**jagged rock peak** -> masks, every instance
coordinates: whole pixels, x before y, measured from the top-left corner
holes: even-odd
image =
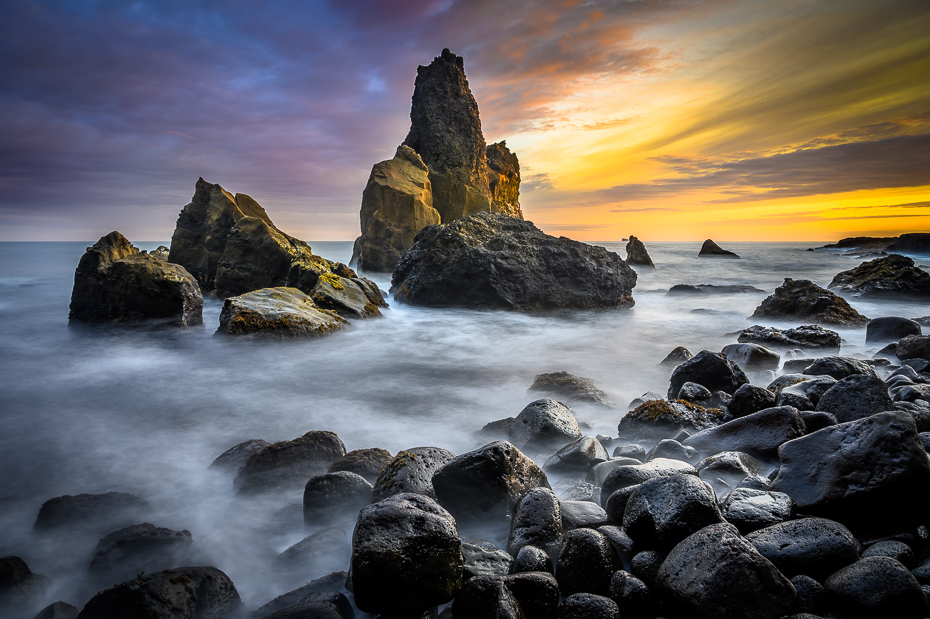
[[[487,146],[487,160],[489,168],[489,183],[492,199],[491,211],[523,219],[523,215],[519,202],[520,170],[517,155],[508,149],[504,140]]]

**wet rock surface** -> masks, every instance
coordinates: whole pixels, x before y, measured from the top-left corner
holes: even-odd
[[[855,618],[875,617],[885,615],[906,618],[917,618],[925,616],[927,609],[927,599],[919,584],[912,574],[898,561],[885,557],[867,557],[841,569],[827,578],[824,587],[833,607],[845,616]]]
[[[803,518],[776,524],[748,534],[747,538],[761,554],[774,563],[782,573],[789,577],[800,575],[806,575],[821,581],[839,569],[856,561],[859,557],[859,543],[850,531],[839,522],[822,518]]]
[[[714,494],[697,476],[684,474],[648,480],[637,487],[631,495],[626,505],[623,518],[623,528],[636,544],[644,548],[657,548],[668,551],[685,538],[708,525],[723,522]]]
[[[523,547],[529,545],[539,548],[552,554],[556,554],[562,542],[563,535],[561,505],[555,494],[549,488],[533,488],[521,499],[514,510],[511,522],[507,550],[511,555],[516,556]]]
[[[537,375],[528,391],[546,392],[561,399],[581,401],[609,405],[610,400],[606,393],[597,388],[592,379],[577,376],[564,372],[555,372]]]
[[[355,473],[366,479],[369,483],[374,484],[382,470],[392,461],[393,457],[387,450],[379,448],[366,448],[351,451],[334,461],[327,472],[332,473],[343,471]]]
[[[435,499],[436,495],[432,481],[435,472],[455,457],[453,453],[447,450],[435,447],[417,447],[400,451],[380,473],[374,485],[372,493],[372,502],[377,502],[391,495],[403,493],[416,493]]]
[[[607,537],[601,533],[591,529],[582,528],[569,531],[565,536],[565,541],[558,558],[556,571],[560,592],[564,595],[570,595],[574,593],[590,593],[606,596],[610,594],[610,583],[613,573],[622,567],[620,560]]]
[[[66,495],[49,499],[40,508],[33,528],[36,533],[87,531],[101,534],[113,529],[125,527],[148,517],[152,511],[152,505],[147,501],[134,495],[126,493],[111,492],[103,494],[90,494]]]
[[[798,348],[812,350],[840,350],[842,342],[840,335],[819,325],[805,325],[790,329],[780,329],[755,325],[740,332],[738,342],[754,343],[777,349]]]
[[[913,320],[901,317],[879,317],[869,321],[866,328],[866,342],[884,342],[897,341],[905,337],[912,335],[922,335],[921,325],[917,322]]]
[[[914,335],[905,337],[899,340],[895,355],[902,361],[918,359],[925,360],[930,360],[930,336],[920,336]]]
[[[793,518],[795,514],[795,503],[787,494],[746,488],[737,488],[728,494],[722,506],[722,511],[724,519],[737,527],[741,534],[745,535],[754,531],[775,525]]]
[[[503,576],[482,576],[473,578],[464,583],[452,606],[452,614],[455,619],[484,619],[490,617],[505,617],[533,619],[551,619],[556,617],[560,593],[559,584],[553,575],[545,572],[525,572]]]
[[[235,484],[240,494],[252,494],[299,488],[305,485],[307,479],[325,473],[334,461],[345,454],[344,444],[335,433],[324,431],[311,431],[293,440],[276,442],[252,455],[236,477]]]
[[[518,449],[534,452],[542,451],[551,448],[560,448],[582,436],[572,409],[558,401],[546,398],[531,402],[517,415],[509,430],[509,439]]]
[[[784,283],[779,287],[757,307],[751,318],[787,319],[831,325],[856,326],[867,324],[868,319],[851,307],[847,301],[826,289],[820,287],[807,280],[797,280],[786,278]]]
[[[561,449],[545,461],[543,468],[547,472],[561,473],[586,472],[596,465],[609,460],[609,456],[600,441],[593,437],[587,436],[582,436]]]
[[[332,310],[325,310],[316,305],[312,298],[295,288],[265,288],[226,299],[220,315],[220,324],[216,333],[231,336],[240,336],[282,339],[316,337],[332,333],[348,326],[348,322]]]
[[[631,235],[626,246],[626,260],[627,264],[634,264],[656,268],[644,245],[641,240],[636,237]]]
[[[841,292],[866,297],[908,296],[925,298],[930,297],[930,274],[916,267],[913,259],[899,254],[893,254],[865,262],[854,268],[840,273],[835,276],[828,287]]]
[[[888,389],[884,382],[874,374],[860,374],[850,376],[839,381],[824,393],[819,399],[816,410],[833,414],[840,423],[858,420],[885,411],[894,410],[894,403],[888,393]]]
[[[358,474],[346,471],[322,474],[311,477],[305,485],[303,497],[303,512],[305,524],[309,526],[332,523],[345,516],[354,515],[371,502],[373,486],[365,478]]]
[[[610,495],[619,490],[634,486],[659,477],[668,477],[680,474],[685,474],[697,476],[697,470],[691,465],[686,462],[659,458],[647,463],[620,466],[615,469],[604,479],[601,496],[603,507]]]
[[[780,446],[788,441],[801,437],[805,434],[805,425],[798,411],[789,405],[767,409],[741,417],[695,434],[685,439],[684,444],[705,452],[735,451],[743,452],[760,457],[774,459]]]

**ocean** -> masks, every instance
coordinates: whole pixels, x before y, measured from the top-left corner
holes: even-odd
[[[474,433],[490,421],[513,416],[539,395],[526,392],[536,374],[563,370],[592,379],[619,407],[573,406],[579,420],[590,424],[585,433],[613,436],[629,401],[649,390],[666,393],[669,371],[658,364],[675,346],[716,351],[737,340],[734,332],[752,325],[752,310],[788,276],[826,286],[834,275],[863,261],[836,251],[806,252],[811,243],[721,243],[742,256],[740,260],[697,258],[700,243],[646,243],[657,269],[639,268],[633,309],[523,313],[411,307],[391,302],[382,319],[354,320],[351,329],[319,339],[287,342],[240,341],[214,337],[222,302],[205,298],[203,327],[71,325],[67,321],[74,269],[88,243],[0,243],[0,551],[0,556],[17,555],[53,580],[46,604],[61,598],[80,607],[88,597],[77,587],[96,540],[75,539],[72,544],[43,544],[31,530],[41,503],[63,494],[129,492],[144,498],[154,506],[153,525],[190,530],[199,559],[225,571],[234,580],[246,606],[253,609],[279,594],[346,565],[321,563],[315,573],[274,570],[276,555],[311,532],[287,524],[302,494],[249,499],[235,497],[231,475],[207,469],[224,450],[246,439],[285,440],[316,430],[336,431],[348,450],[370,447],[398,450],[431,444],[459,454],[482,445]],[[847,299],[865,316],[926,316],[930,309],[926,303]],[[665,296],[674,284],[746,284],[766,292],[700,296]],[[844,355],[870,357],[880,347],[864,343],[865,329],[840,328]],[[351,242],[311,242],[315,254],[348,263]],[[602,243],[625,257],[624,243]],[[384,291],[389,288],[389,276],[373,276]],[[767,384],[767,375],[750,375],[754,383]],[[135,243],[144,250],[168,243]],[[780,328],[798,325],[765,321]]]

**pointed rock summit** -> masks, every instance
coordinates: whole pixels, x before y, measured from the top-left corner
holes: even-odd
[[[637,237],[630,235],[626,250],[627,255],[626,262],[629,264],[636,264],[656,268],[644,245]]]
[[[375,164],[363,194],[360,218],[362,235],[356,240],[352,261],[360,270],[392,272],[403,252],[412,246],[414,237],[426,225],[449,222],[480,212],[500,213],[522,219],[519,201],[520,172],[517,156],[502,142],[488,146],[483,136],[477,105],[465,75],[463,59],[445,49],[429,66],[418,66],[411,109],[411,127],[406,138],[393,159]]]
[[[740,256],[735,253],[728,250],[725,250],[710,239],[707,239],[703,244],[698,257],[707,257],[740,258]]]

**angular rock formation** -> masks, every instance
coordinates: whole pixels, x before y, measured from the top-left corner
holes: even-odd
[[[250,335],[277,338],[313,337],[333,332],[348,325],[346,320],[334,312],[318,307],[311,298],[296,288],[265,288],[239,296],[227,298],[220,315],[220,324],[216,333],[221,334],[239,336]]]
[[[266,212],[254,199],[244,194],[233,195],[225,191],[220,185],[208,183],[202,177],[197,181],[191,202],[183,208],[179,216],[170,246],[169,261],[184,266],[197,280],[204,291],[213,290],[217,264],[225,248],[227,235],[234,224],[243,217],[255,217],[273,226]]]
[[[487,160],[489,168],[489,186],[492,200],[491,205],[491,211],[500,213],[520,219],[524,219],[519,202],[520,170],[517,156],[508,149],[504,140],[487,146]]]
[[[903,234],[893,243],[887,248],[889,251],[909,253],[926,253],[930,252],[930,233],[913,233]]]
[[[831,292],[814,284],[808,280],[796,280],[786,277],[784,283],[779,287],[757,307],[751,318],[789,319],[807,321],[823,324],[831,324],[847,326],[865,325],[869,320],[851,307],[847,301]]]
[[[643,243],[636,237],[631,235],[626,246],[626,252],[627,256],[626,260],[627,264],[636,264],[654,268],[655,266],[650,257]]]
[[[897,254],[893,254],[880,258],[865,262],[854,268],[837,274],[827,288],[862,296],[884,297],[897,296],[930,297],[930,273],[916,267],[911,258]]]
[[[69,316],[69,320],[100,322],[160,318],[166,318],[179,327],[202,324],[203,299],[196,281],[182,266],[168,263],[157,257],[138,250],[119,232],[114,231],[100,238],[82,257],[76,270]]]
[[[740,332],[738,341],[742,343],[753,343],[772,348],[796,348],[822,350],[840,350],[842,342],[840,335],[833,331],[825,329],[818,325],[805,325],[792,329],[782,330],[777,328],[755,325]]]
[[[707,257],[740,258],[736,253],[723,249],[713,241],[711,239],[707,239],[703,244],[699,253],[699,257]]]
[[[498,214],[480,213],[442,226],[432,226],[421,231],[413,247],[404,256],[393,273],[391,290],[397,300],[417,305],[475,307],[520,310],[560,308],[630,307],[634,303],[631,291],[636,281],[636,273],[612,252],[562,237],[558,238],[546,235],[531,223]]]
[[[438,211],[433,208],[433,196],[427,166],[410,146],[400,145],[397,150],[394,158],[374,165],[363,195],[360,215],[362,235],[357,239],[351,262],[364,271],[392,271],[403,252],[412,245],[416,234],[426,226],[440,223],[441,219]]]

